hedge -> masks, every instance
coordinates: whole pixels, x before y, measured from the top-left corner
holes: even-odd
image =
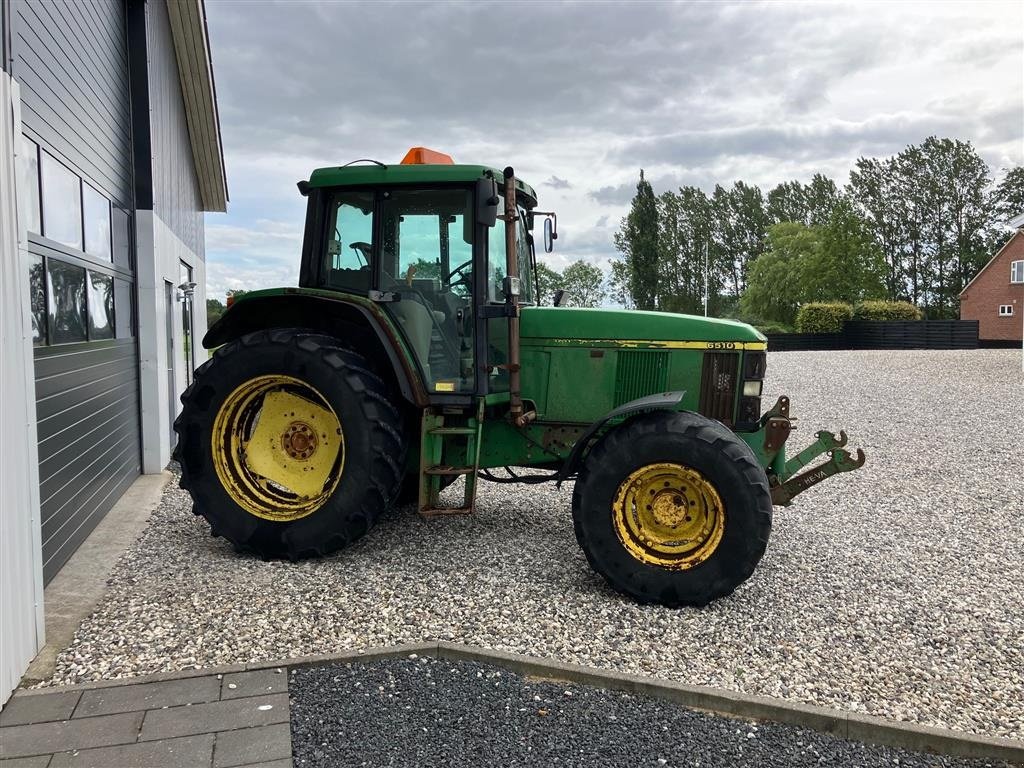
[[[910,302],[898,302],[878,300],[867,300],[855,304],[853,311],[853,319],[871,321],[910,321],[922,319],[922,311]]]
[[[837,302],[828,303],[827,302],[805,304],[799,308],[796,318],[796,329],[798,333],[838,333],[842,331],[844,322],[853,318],[852,307],[848,304]]]

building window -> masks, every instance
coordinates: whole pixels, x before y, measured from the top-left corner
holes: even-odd
[[[34,254],[31,258],[30,273],[30,297],[31,317],[33,336],[33,342],[35,346],[45,345],[47,340],[47,314],[45,265],[42,257]]]
[[[83,201],[85,244],[85,251],[90,254],[106,261],[112,261],[111,238],[111,214],[109,201],[100,193],[87,184],[83,184]]]
[[[50,342],[55,344],[87,341],[86,295],[85,286],[85,269],[53,259],[47,259],[47,284]]]
[[[74,249],[83,250],[81,182],[78,176],[73,173],[43,150],[41,156],[42,184],[42,213],[43,235],[57,242]]]
[[[21,204],[24,214],[24,220],[27,231],[41,235],[40,192],[39,167],[39,147],[32,141],[23,135],[22,139],[24,162],[21,166],[22,177],[20,186],[21,198]]]
[[[113,277],[96,273],[88,270],[88,292],[89,340],[95,340],[110,339],[114,337],[114,308]]]
[[[1013,305],[999,305],[999,317],[1008,317],[1013,315]]]
[[[1024,283],[1024,260],[1017,260],[1012,262],[1011,263],[1011,272],[1010,283]]]

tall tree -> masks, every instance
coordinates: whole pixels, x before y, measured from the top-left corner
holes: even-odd
[[[805,223],[811,226],[821,226],[827,224],[836,208],[843,199],[843,195],[833,180],[820,173],[815,173],[812,178],[810,183],[806,186],[804,196],[806,208],[806,214]]]
[[[538,305],[543,306],[547,306],[552,304],[555,290],[559,288],[562,280],[562,275],[539,260],[536,265],[538,282],[537,289]]]
[[[803,279],[808,270],[805,265],[819,257],[821,249],[821,235],[817,230],[798,222],[781,222],[770,227],[767,235],[768,249],[751,267],[748,286],[740,301],[740,308],[744,317],[757,321],[774,321],[789,324],[793,323],[799,304],[806,300],[804,296]]]
[[[607,292],[610,299],[626,309],[634,309],[635,305],[630,290],[630,276],[628,266],[625,261],[618,259],[612,259],[610,263],[610,272],[607,282]]]
[[[1017,166],[1007,170],[991,194],[989,204],[997,219],[993,223],[999,225],[1007,225],[1009,221],[1024,214],[1024,167]]]
[[[630,281],[630,293],[638,309],[656,309],[659,274],[658,215],[657,202],[652,188],[641,170],[636,193],[629,212],[614,237],[615,246],[624,256],[629,269]]]
[[[733,297],[739,297],[745,288],[749,266],[764,252],[766,232],[769,221],[765,210],[763,193],[758,188],[737,180],[729,190],[717,185],[712,200],[716,226],[716,242],[719,253],[727,254],[728,262],[719,264]]]
[[[581,259],[571,264],[562,272],[561,287],[568,292],[572,305],[580,307],[598,307],[605,298],[604,283],[604,276],[600,268],[586,262]]]
[[[904,265],[904,251],[902,243],[902,223],[900,219],[900,207],[897,201],[899,193],[894,159],[881,160],[861,157],[856,161],[855,168],[851,173],[848,193],[866,221],[886,263],[885,281],[888,298],[895,301],[905,295],[906,272]]]
[[[206,302],[207,316],[207,326],[210,327],[222,316],[226,309],[225,305],[217,299],[207,298]]]
[[[808,213],[805,186],[799,181],[795,180],[781,183],[769,191],[766,198],[766,211],[771,223],[794,222],[807,224]]]
[[[704,192],[696,187],[688,186],[680,189],[678,193],[666,192],[658,198],[659,210],[659,247],[663,255],[663,269],[658,304],[659,308],[672,312],[698,313],[703,311],[705,284],[705,257],[711,238],[713,222],[710,202]],[[718,276],[709,269],[709,274],[717,277],[709,285],[711,304],[715,303],[720,292]]]
[[[852,303],[865,299],[882,298],[885,294],[885,278],[886,266],[879,247],[872,237],[867,224],[848,201],[841,201],[836,204],[825,226],[814,228],[820,235],[820,247],[803,262],[799,279],[801,302],[837,300]]]

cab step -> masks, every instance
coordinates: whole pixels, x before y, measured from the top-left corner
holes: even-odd
[[[457,476],[475,474],[476,468],[472,466],[451,466],[438,465],[434,466],[430,466],[424,469],[425,474],[436,476]]]
[[[475,411],[467,409],[461,413],[441,408],[429,408],[424,411],[421,424],[419,512],[424,518],[472,514],[475,502],[480,451],[481,426],[483,419],[483,398],[479,398]],[[441,490],[458,477],[464,478],[461,500],[454,506],[444,506],[440,499]]]
[[[429,518],[448,516],[469,515],[473,514],[473,506],[467,507],[438,507],[422,509],[419,513],[422,517]]]

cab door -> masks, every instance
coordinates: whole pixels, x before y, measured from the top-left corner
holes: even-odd
[[[474,270],[473,243],[476,223],[472,192],[468,189],[453,187],[424,189],[398,188],[381,192],[378,209],[380,218],[379,287],[391,299],[382,305],[405,337],[417,360],[427,391],[437,395],[467,395],[475,393],[476,383],[474,337]]]

